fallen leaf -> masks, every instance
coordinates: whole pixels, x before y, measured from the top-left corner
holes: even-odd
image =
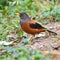
[[[9,45],[13,44],[14,41],[8,42],[4,41],[0,41],[0,45]]]

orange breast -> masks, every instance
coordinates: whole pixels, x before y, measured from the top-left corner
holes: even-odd
[[[33,20],[29,22],[25,22],[25,23],[21,25],[21,27],[23,30],[24,31],[29,34],[33,34],[33,35],[38,33],[43,32],[47,29],[43,28],[39,29],[31,28],[30,25],[31,23],[35,24],[37,22]]]

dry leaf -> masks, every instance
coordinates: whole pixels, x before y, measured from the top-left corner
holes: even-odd
[[[13,41],[9,42],[4,41],[0,41],[0,45],[9,45],[13,44]]]

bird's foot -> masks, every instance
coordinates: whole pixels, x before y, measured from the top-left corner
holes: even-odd
[[[29,40],[29,44],[33,44],[33,42],[32,42],[35,38],[35,36],[33,35],[31,36],[30,36]]]

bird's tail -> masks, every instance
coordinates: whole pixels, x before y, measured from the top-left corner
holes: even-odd
[[[47,29],[48,32],[53,34],[56,35],[58,34],[52,31],[48,30]]]

